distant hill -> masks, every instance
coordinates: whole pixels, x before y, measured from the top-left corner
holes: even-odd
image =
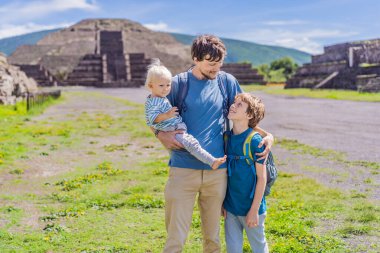
[[[268,64],[274,60],[287,56],[293,59],[297,64],[302,65],[303,63],[307,63],[311,61],[311,55],[305,52],[294,49],[276,46],[261,45],[256,43],[237,40],[233,39],[223,38],[222,39],[227,48],[228,54],[225,60],[227,62],[243,62],[247,61],[251,63],[256,66],[266,63]],[[175,33],[171,33],[178,41],[184,44],[191,45],[192,41],[196,36]]]
[[[269,63],[277,59],[288,56],[295,60],[300,66],[304,63],[310,62],[311,59],[310,54],[294,49],[275,46],[270,46],[249,42],[225,38],[222,38],[227,48],[228,52],[226,62],[250,62],[256,66],[265,63]],[[48,34],[59,30],[61,29],[55,29],[51,30],[48,30],[30,33],[23,35],[0,39],[0,52],[2,52],[9,56],[18,47],[22,45],[33,45]],[[170,33],[176,40],[186,45],[190,45],[195,37],[196,36],[174,33]]]
[[[13,53],[16,49],[18,47],[22,45],[33,45],[35,44],[45,36],[49,34],[50,33],[55,32],[62,29],[54,29],[50,30],[47,30],[36,32],[26,34],[7,38],[1,39],[0,40],[0,51],[8,56]]]

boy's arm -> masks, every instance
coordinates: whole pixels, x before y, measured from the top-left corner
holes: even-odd
[[[163,121],[174,117],[178,115],[178,111],[177,107],[172,107],[170,110],[164,113],[160,114],[155,118],[154,123],[158,123]]]
[[[264,151],[260,153],[256,153],[256,157],[257,156],[261,157],[258,160],[266,159],[267,156],[270,151],[272,146],[274,142],[274,138],[272,134],[257,126],[253,128],[255,129],[254,130],[260,134],[263,138],[259,145],[259,149],[262,145],[265,145],[265,149]]]
[[[266,169],[265,165],[256,162],[255,165],[256,166],[257,180],[254,197],[251,207],[247,215],[246,220],[248,226],[251,227],[256,227],[258,224],[259,220],[258,215],[258,213],[264,194],[267,180]]]

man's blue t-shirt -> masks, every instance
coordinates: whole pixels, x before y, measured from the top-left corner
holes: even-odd
[[[183,121],[187,126],[187,132],[196,138],[204,149],[217,158],[224,156],[223,132],[225,120],[223,114],[223,96],[218,85],[217,78],[213,80],[198,80],[189,70],[188,74],[189,82],[189,89],[185,100],[186,110],[181,113]],[[179,150],[172,150],[170,159],[169,166],[173,167],[197,169],[212,169],[209,165],[201,162],[184,149]],[[232,104],[236,95],[242,92],[237,80],[232,75],[227,74],[227,84],[225,84],[230,104]],[[178,90],[175,89],[178,83],[178,76],[174,76],[172,81],[173,83],[171,92],[167,97],[173,106]],[[226,164],[222,164],[219,168],[226,168]]]
[[[250,197],[256,186],[254,178],[258,174],[254,172],[245,159],[232,159],[228,158],[229,167],[227,187],[227,191],[223,205],[227,211],[237,216],[246,216],[250,209],[253,201]],[[244,156],[243,147],[245,141],[247,137],[254,129],[249,128],[241,134],[235,135],[231,134],[228,139],[227,150],[227,154],[230,156]],[[257,159],[253,154],[263,152],[265,147],[258,148],[259,143],[262,141],[262,137],[257,133],[252,137],[251,144],[251,151],[255,160]],[[259,209],[259,215],[263,214],[266,210],[266,201],[264,196]],[[265,160],[255,161],[255,162],[263,164]]]

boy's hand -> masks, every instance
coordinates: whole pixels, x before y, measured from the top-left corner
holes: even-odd
[[[251,209],[248,213],[246,217],[246,223],[249,228],[257,227],[259,222],[259,217],[258,212]]]
[[[179,115],[178,110],[178,108],[177,107],[173,107],[167,112],[166,113],[168,117],[168,118],[172,118],[178,115]]]
[[[262,139],[263,140],[259,143],[258,148],[260,148],[264,145],[265,145],[265,149],[264,151],[260,153],[256,153],[256,156],[261,157],[257,159],[257,161],[262,160],[267,158],[268,153],[269,153],[274,142],[274,140],[273,135],[270,134],[268,135]]]
[[[181,149],[185,147],[181,144],[181,143],[176,140],[175,135],[178,134],[184,133],[184,131],[182,130],[175,130],[177,131],[172,131],[168,132],[160,131],[157,136],[157,137],[162,144],[168,149]]]

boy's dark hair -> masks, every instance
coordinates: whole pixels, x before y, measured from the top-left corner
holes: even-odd
[[[242,102],[244,102],[248,104],[247,110],[247,114],[253,118],[251,119],[250,119],[248,124],[250,128],[254,128],[264,117],[265,113],[265,108],[264,104],[260,98],[253,95],[249,93],[241,93],[237,95],[236,94],[235,99],[240,98]]]
[[[210,57],[205,60],[220,62],[218,61],[224,60],[223,59],[227,53],[225,46],[221,40],[217,37],[213,35],[200,35],[202,36],[198,36],[192,43],[191,52],[192,59],[193,61],[195,57],[198,61],[200,61],[204,60],[208,55]]]

